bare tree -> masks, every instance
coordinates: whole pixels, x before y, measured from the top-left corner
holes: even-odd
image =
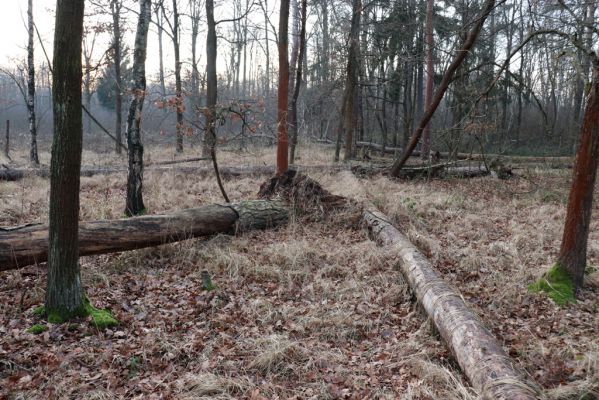
[[[345,86],[342,104],[342,109],[340,127],[338,134],[337,144],[335,156],[335,161],[339,161],[339,154],[341,141],[341,137],[345,136],[345,143],[344,160],[348,160],[354,157],[354,132],[356,119],[355,108],[355,100],[358,82],[359,60],[359,37],[362,6],[361,0],[353,0],[352,5],[352,16],[349,40],[349,47],[347,63],[347,70]]]
[[[160,89],[161,101],[164,102],[166,95],[166,90],[164,69],[163,46],[164,20],[164,15],[163,0],[158,0],[154,9],[156,18],[155,22],[157,26],[158,43],[159,55],[159,77]],[[168,108],[163,107],[163,111],[166,113]]]
[[[176,152],[182,154],[183,150],[184,108],[182,86],[181,68],[180,53],[180,14],[178,8],[178,0],[172,0],[172,10],[171,18],[165,18],[165,21],[169,27],[170,30],[169,35],[172,41],[174,50],[175,78],[175,109],[177,122],[176,125]],[[166,15],[163,1],[161,3],[163,16]]]
[[[427,0],[426,27],[426,68],[426,85],[424,103],[426,109],[430,108],[432,102],[434,79],[434,75],[433,52],[434,48],[433,25],[433,0]],[[423,134],[422,159],[428,159],[430,154],[430,121],[423,130]]]
[[[152,13],[152,8],[151,0],[140,0],[140,10],[135,41],[132,82],[133,80],[131,99],[127,121],[128,175],[125,214],[129,216],[145,213],[145,206],[143,200],[143,145],[141,139],[141,121],[146,88],[146,81],[145,66],[147,50],[147,36]]]
[[[288,137],[287,124],[289,81],[288,39],[289,0],[281,0],[280,9],[279,26],[278,43],[279,61],[278,98],[277,127],[277,157],[276,174],[280,176],[286,173],[288,169]]]
[[[123,87],[121,65],[122,67],[122,37],[121,22],[122,0],[110,0],[110,9],[113,22],[112,25],[112,45],[115,79],[115,136],[116,140],[115,147],[116,154],[121,154],[122,150],[122,105]]]
[[[35,75],[34,52],[34,32],[33,9],[33,0],[28,0],[28,44],[27,48],[28,56],[27,66],[28,64],[27,105],[29,122],[30,142],[30,162],[35,165],[39,165],[38,151],[37,146],[37,130],[36,123],[35,100]]]
[[[84,0],[58,0],[56,9],[54,43],[53,90],[54,133],[52,146],[49,213],[49,245],[47,287],[45,303],[49,322],[62,322],[74,316],[85,314],[84,293],[81,283],[78,242],[80,171],[82,146],[82,112],[81,103],[82,70],[81,53],[83,29]]]
[[[292,165],[295,161],[295,151],[298,140],[298,126],[297,107],[298,99],[302,83],[303,66],[303,62],[306,44],[307,0],[302,0],[301,9],[301,25],[299,37],[299,54],[297,60],[297,66],[294,90],[291,105],[290,127],[291,129],[291,140],[289,160]]]

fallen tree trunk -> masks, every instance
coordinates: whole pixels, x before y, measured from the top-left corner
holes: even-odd
[[[366,142],[357,141],[359,142],[356,142],[356,148],[367,148],[376,151],[382,152],[383,148],[381,144]],[[388,154],[396,154],[396,152],[400,152],[402,148],[394,147],[385,147],[385,153]]]
[[[153,162],[146,164],[146,168],[147,167],[155,165],[169,165],[201,161],[207,161],[211,160],[211,157],[196,157],[194,158],[189,158],[177,160],[173,160],[159,161]]]
[[[233,233],[253,229],[264,229],[284,224],[288,219],[288,210],[279,203],[259,200],[232,204],[203,206],[199,208],[178,211],[171,214],[142,216],[126,219],[81,222],[79,226],[79,252],[80,256],[118,252],[155,246],[201,236],[208,236],[220,233]],[[48,254],[48,225],[37,224],[13,228],[0,228],[0,272],[46,261]]]
[[[218,167],[222,178],[227,178],[243,176],[264,175],[270,175],[274,174],[274,167],[270,166],[249,166],[245,167]],[[0,181],[16,181],[22,179],[26,176],[37,176],[45,178],[49,177],[49,170],[43,169],[4,169],[0,171]],[[192,166],[174,167],[150,167],[144,171],[165,172],[192,173],[201,176],[210,175],[214,173],[213,167]],[[322,165],[306,166],[294,165],[291,169],[304,172],[325,171],[330,171],[332,172],[350,168],[344,165]],[[127,173],[127,168],[83,168],[80,176],[89,177],[96,175],[106,175],[118,173]]]
[[[389,218],[372,206],[364,209],[363,217],[370,233],[379,243],[392,249],[397,253],[400,268],[413,291],[473,386],[481,395],[482,399],[529,400],[540,398],[539,389],[527,379],[527,374],[511,360],[495,337],[489,332],[476,314],[472,312],[459,293],[446,283],[430,263],[407,238],[389,222]]]

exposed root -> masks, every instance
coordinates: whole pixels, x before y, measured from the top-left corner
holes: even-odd
[[[299,216],[312,220],[327,218],[334,213],[338,215],[343,214],[345,220],[349,220],[357,223],[360,217],[361,207],[357,202],[342,196],[335,195],[326,190],[316,181],[309,177],[294,170],[289,170],[284,175],[272,177],[261,185],[258,194],[259,198],[274,199],[279,199],[292,204],[294,209]]]

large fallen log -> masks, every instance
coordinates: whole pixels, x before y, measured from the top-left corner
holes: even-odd
[[[382,152],[383,148],[384,147],[380,144],[369,142],[363,142],[360,141],[356,142],[356,147],[359,148],[365,148],[380,152]],[[385,149],[385,153],[388,154],[396,154],[396,152],[401,152],[401,148],[395,147],[386,146]]]
[[[197,208],[178,211],[171,214],[143,216],[125,219],[81,222],[79,228],[79,250],[80,256],[118,252],[155,246],[201,236],[208,236],[220,233],[234,233],[251,229],[263,229],[284,224],[288,219],[288,210],[281,203],[260,200],[243,202],[236,204],[210,205]],[[47,261],[48,251],[48,225],[36,224],[13,228],[0,228],[0,272]]]
[[[240,167],[218,167],[222,178],[228,178],[244,176],[270,175],[274,174],[275,170],[273,166],[242,166]],[[0,181],[16,181],[22,179],[26,176],[37,176],[45,178],[49,178],[49,170],[45,169],[0,169]],[[171,172],[195,174],[199,176],[205,176],[214,174],[214,170],[212,166],[208,167],[204,166],[158,167],[148,166],[144,171],[163,172],[167,173]],[[113,168],[104,167],[100,168],[82,168],[80,176],[89,177],[96,175],[105,175],[128,172],[126,168]],[[308,172],[319,171],[339,171],[345,169],[349,169],[349,167],[344,165],[319,165],[309,166],[293,165],[291,169]]]
[[[462,370],[483,399],[528,400],[541,398],[539,390],[527,377],[526,373],[511,360],[495,337],[486,328],[481,320],[468,306],[459,293],[446,283],[429,262],[408,239],[389,222],[389,218],[377,210],[373,205],[364,209],[363,217],[372,236],[381,244],[390,248],[397,253],[400,268],[416,296],[458,362]]]

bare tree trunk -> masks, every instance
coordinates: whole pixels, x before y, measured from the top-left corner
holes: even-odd
[[[433,53],[434,47],[433,24],[433,0],[427,0],[426,29],[426,45],[427,49],[426,60],[426,71],[427,75],[426,79],[425,100],[424,98],[425,109],[429,109],[431,105],[432,101],[434,81],[434,74]],[[430,121],[423,130],[423,135],[422,158],[428,160],[430,153]]]
[[[27,104],[29,124],[30,140],[30,162],[35,165],[39,165],[38,151],[37,146],[37,132],[35,106],[35,75],[34,52],[34,34],[33,11],[33,4],[32,0],[28,0],[28,44],[27,48],[28,56],[28,81]]]
[[[54,133],[52,148],[49,210],[48,247],[48,278],[45,303],[48,316],[55,316],[55,321],[67,319],[75,315],[84,313],[83,305],[84,295],[80,277],[78,235],[80,177],[82,143],[82,113],[81,102],[82,70],[81,53],[83,30],[84,0],[58,0],[56,9],[54,43],[53,92]]]
[[[164,102],[166,95],[165,77],[164,70],[163,47],[163,24],[164,20],[162,4],[164,0],[160,0],[155,9],[156,19],[156,23],[158,26],[158,31],[157,29],[158,37],[159,63],[159,78],[161,94],[161,101]],[[163,103],[163,112],[166,113],[168,108]]]
[[[84,69],[85,73],[84,80],[84,90],[85,106],[88,111],[91,111],[91,107],[92,91],[91,87],[92,83],[92,79],[91,75],[92,69],[91,61],[95,45],[96,36],[96,32],[94,30],[92,42],[88,48],[87,40],[84,40],[83,45]],[[86,117],[86,127],[87,133],[91,135],[92,128],[92,119],[88,114]],[[90,33],[86,30],[85,34],[86,36]]]
[[[599,160],[599,58],[592,52],[592,81],[581,129],[580,140],[573,172],[573,181],[569,196],[567,212],[560,251],[558,258],[559,265],[567,271],[574,284],[574,296],[582,286],[586,264],[587,243],[592,210],[593,194]]]
[[[180,17],[178,11],[177,4],[177,0],[172,0],[173,8],[173,15],[172,36],[174,49],[175,65],[175,77],[176,115],[177,119],[176,130],[176,153],[183,153],[183,127],[184,123],[183,112],[184,107],[182,93],[181,63],[180,60],[180,34],[179,21]]]
[[[307,9],[307,0],[302,0],[301,9],[301,26],[299,40],[299,53],[297,61],[297,67],[294,91],[293,93],[291,109],[290,126],[292,131],[292,135],[289,160],[292,165],[295,161],[295,151],[298,139],[298,129],[297,106],[298,98],[302,83],[303,63],[306,43],[306,31]]]
[[[361,0],[353,0],[352,7],[352,17],[349,41],[349,47],[347,69],[346,83],[344,91],[342,115],[342,131],[345,137],[344,161],[354,158],[354,144],[355,116],[354,108],[356,89],[358,83],[359,43],[360,22],[362,9]]]
[[[225,201],[229,202],[229,199],[224,188],[221,178],[216,158],[216,125],[215,109],[217,101],[217,74],[216,70],[217,50],[216,23],[214,17],[214,0],[206,0],[206,12],[208,29],[206,46],[207,56],[206,74],[207,86],[207,103],[205,111],[206,127],[205,139],[203,145],[203,153],[211,157],[218,185]]]
[[[288,141],[287,122],[289,82],[288,40],[289,0],[281,0],[280,8],[279,29],[278,41],[279,61],[278,98],[277,127],[277,162],[276,175],[281,176],[288,171]]]
[[[323,82],[328,82],[330,78],[330,52],[329,17],[328,0],[320,0],[322,9],[322,19],[323,39],[322,48],[323,52],[322,63],[322,74]]]
[[[215,108],[217,100],[217,76],[216,69],[217,49],[216,26],[214,18],[214,0],[206,0],[206,11],[208,31],[207,33],[206,50],[207,55],[206,62],[207,102],[205,111],[206,127],[206,131],[203,146],[203,157],[210,157],[212,150],[216,145]]]
[[[197,46],[197,39],[199,34],[200,18],[200,3],[196,0],[192,0],[190,3],[190,11],[191,27],[192,31],[191,36],[191,93],[190,106],[191,117],[197,127],[200,125],[199,113],[200,101],[200,91],[199,86],[200,76],[198,67]]]
[[[292,28],[291,35],[291,51],[289,65],[289,92],[292,97],[295,92],[296,78],[298,64],[298,60],[300,41],[300,9],[298,0],[290,0],[291,16],[291,24]],[[293,101],[289,101],[290,105]]]
[[[267,12],[268,4],[267,0],[262,0],[264,1],[263,10],[264,18],[265,40],[265,50],[266,56],[265,77],[266,81],[265,86],[265,97],[268,98],[270,94],[270,57],[269,34],[269,21]]]
[[[4,151],[5,157],[9,159],[10,161],[10,120],[6,120],[6,124],[5,141]]]
[[[133,81],[132,94],[127,121],[128,168],[127,191],[125,214],[129,216],[142,214],[146,211],[143,199],[143,145],[141,139],[141,122],[146,86],[145,66],[147,50],[147,40],[149,25],[151,21],[151,0],[140,0],[140,10],[135,41],[133,71]]]
[[[244,99],[248,97],[247,73],[248,68],[247,55],[247,47],[248,25],[248,18],[247,13],[243,19],[244,23],[243,24],[243,75],[242,94]],[[249,7],[249,0],[247,0],[245,5],[246,11]],[[242,126],[242,130],[245,129],[245,126]],[[244,137],[242,134],[242,142]]]
[[[122,55],[121,40],[120,13],[122,5],[121,0],[111,0],[111,12],[113,20],[113,44],[114,60],[115,82],[115,136],[116,140],[115,147],[116,154],[121,154],[122,148],[122,97],[123,91],[121,65],[122,61],[121,56]]]
[[[417,144],[425,127],[432,118],[444,95],[454,74],[468,54],[474,44],[479,33],[486,19],[492,10],[495,4],[495,0],[486,0],[480,15],[478,17],[475,24],[472,29],[468,34],[466,40],[445,73],[439,87],[434,96],[431,105],[426,111],[405,150],[401,157],[395,161],[391,169],[391,176],[398,176],[400,171],[410,156]]]

